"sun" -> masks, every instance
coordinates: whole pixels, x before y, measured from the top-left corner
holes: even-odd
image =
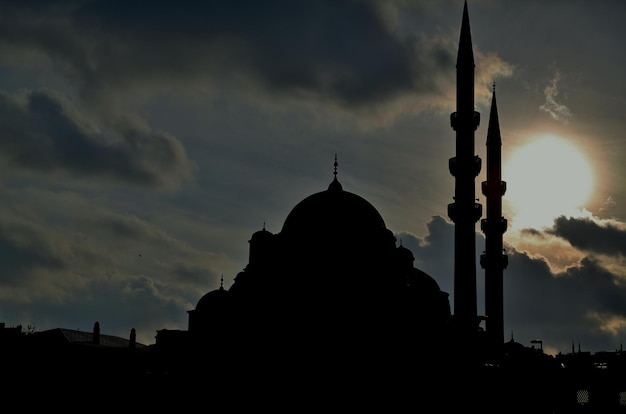
[[[528,143],[512,152],[504,162],[502,172],[502,178],[507,184],[507,189],[503,199],[503,205],[508,206],[511,225],[517,229],[528,228],[540,229],[545,226],[551,226],[555,218],[561,215],[572,216],[580,216],[593,191],[594,181],[594,173],[592,165],[581,151],[572,143],[566,139],[552,135],[540,135],[530,138]]]

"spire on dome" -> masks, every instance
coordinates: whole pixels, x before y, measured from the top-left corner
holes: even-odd
[[[335,152],[334,163],[334,169],[333,173],[334,175],[333,181],[331,183],[328,188],[329,191],[343,191],[343,189],[341,185],[337,179],[337,168],[338,166],[337,155]]]

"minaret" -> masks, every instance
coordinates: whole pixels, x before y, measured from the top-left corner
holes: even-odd
[[[455,225],[454,268],[454,323],[461,332],[472,332],[478,329],[476,289],[476,224],[482,215],[482,205],[478,203],[475,194],[475,180],[481,169],[481,158],[474,154],[474,134],[480,122],[480,114],[474,110],[474,61],[467,3],[465,0],[456,67],[457,71],[457,85],[456,112],[451,114],[451,126],[456,132],[456,156],[449,160],[449,171],[455,178],[455,191],[454,202],[448,205],[448,215]]]
[[[501,180],[501,138],[496,101],[495,85],[494,83],[486,144],[486,168],[487,180],[482,182],[482,192],[486,198],[486,218],[481,220],[481,229],[485,236],[485,252],[481,255],[480,264],[485,270],[485,297],[486,331],[489,344],[495,347],[501,346],[504,341],[503,304],[503,270],[508,266],[508,256],[503,253],[503,234],[507,228],[507,221],[502,215],[502,197],[506,191],[506,182]]]

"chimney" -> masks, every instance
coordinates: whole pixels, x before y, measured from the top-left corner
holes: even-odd
[[[135,328],[132,328],[130,333],[130,337],[129,348],[131,349],[135,349],[136,347],[136,332]]]
[[[98,321],[97,320],[94,324],[93,333],[93,343],[99,345],[100,343],[100,326]]]

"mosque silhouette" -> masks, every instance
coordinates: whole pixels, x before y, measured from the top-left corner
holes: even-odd
[[[81,379],[90,373],[91,383],[110,391],[110,381],[98,381],[92,372],[119,373],[117,384],[122,396],[140,395],[158,407],[167,395],[198,403],[215,395],[227,398],[231,407],[258,407],[286,409],[350,409],[419,410],[429,412],[460,412],[475,409],[491,413],[601,413],[626,412],[626,358],[621,351],[593,355],[572,349],[572,354],[549,356],[541,348],[527,347],[503,336],[503,275],[508,263],[502,244],[508,221],[502,216],[502,200],[507,188],[501,176],[501,138],[494,85],[486,142],[486,179],[480,186],[486,201],[486,216],[476,198],[475,181],[482,168],[482,160],[474,152],[475,132],[480,123],[480,114],[474,110],[474,62],[467,1],[463,10],[457,61],[457,103],[449,121],[456,134],[456,155],[449,160],[449,170],[455,181],[454,200],[446,210],[455,227],[454,258],[454,315],[449,302],[449,296],[431,276],[414,266],[414,255],[395,238],[377,209],[365,198],[344,189],[338,176],[338,161],[335,155],[333,176],[327,188],[303,199],[289,212],[280,231],[274,234],[264,227],[249,238],[249,262],[227,290],[223,285],[205,294],[188,313],[188,330],[160,329],[152,346],[136,344],[133,331],[128,342],[100,334],[99,323],[72,347],[50,346],[57,337],[65,344],[75,332],[60,329],[27,336],[40,337],[39,342],[21,340],[19,349],[31,352],[29,370],[37,371],[40,382],[53,381],[56,371],[79,372]],[[479,262],[485,273],[485,315],[477,315],[476,255],[475,234],[478,223],[487,243]],[[77,384],[87,389],[82,379]]]

